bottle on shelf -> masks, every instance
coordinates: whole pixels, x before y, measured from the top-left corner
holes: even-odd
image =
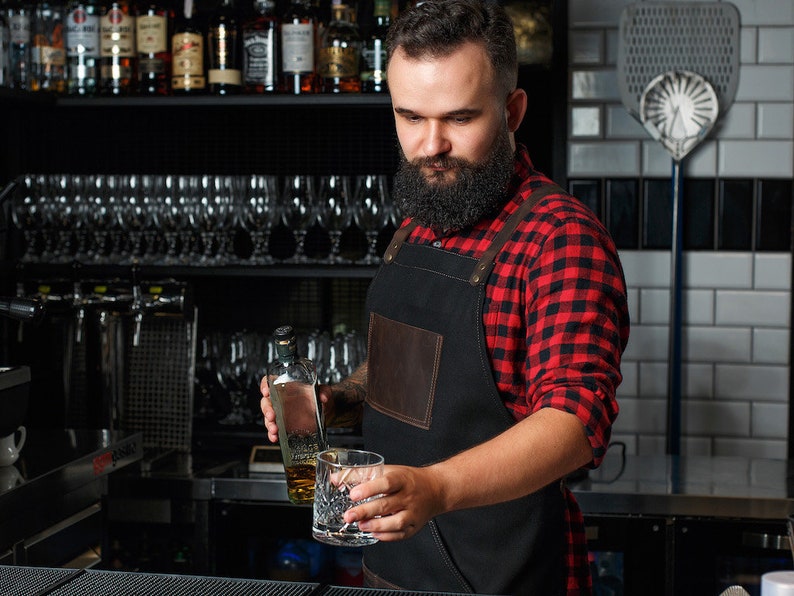
[[[74,95],[92,95],[96,93],[98,85],[98,70],[100,39],[99,16],[99,6],[92,0],[70,0],[66,8],[66,46],[67,68],[67,93]]]
[[[316,456],[327,447],[321,404],[317,392],[317,373],[313,361],[298,356],[296,334],[292,326],[282,326],[275,330],[273,337],[278,359],[268,366],[267,379],[278,426],[279,442],[286,474],[288,498],[294,503],[312,503],[314,496]]]
[[[9,48],[10,32],[6,15],[5,6],[0,5],[0,87],[11,87],[10,75]]]
[[[32,27],[33,7],[25,0],[17,0],[10,4],[7,11],[9,30],[9,54],[10,86],[15,89],[26,90],[31,89],[31,80],[32,74],[30,61],[31,57]]]
[[[100,20],[100,89],[103,94],[110,95],[130,95],[134,90],[136,78],[135,69],[136,64],[135,29],[135,19],[129,0],[109,0],[103,8]]]
[[[362,43],[362,62],[363,68],[361,75],[362,93],[386,93],[388,90],[386,78],[386,46],[385,42],[391,22],[391,0],[374,0],[373,18],[372,27]]]
[[[196,15],[196,8],[193,0],[184,0],[183,9],[178,16],[172,41],[172,72],[171,85],[172,93],[177,95],[202,94],[206,92],[206,79],[204,69],[204,34]]]
[[[66,57],[64,39],[64,5],[55,1],[44,0],[35,6],[32,30],[31,65],[32,67],[31,90],[64,93],[66,89]]]
[[[250,94],[276,92],[281,90],[281,79],[279,70],[281,66],[280,47],[280,20],[275,13],[275,0],[254,0],[254,15],[242,24],[243,73],[244,91]]]
[[[355,14],[351,7],[342,3],[342,0],[332,0],[332,19],[324,31],[318,55],[318,73],[320,78],[321,92],[326,93],[356,93],[361,91],[360,66],[361,52],[361,40],[358,28],[355,22]]]
[[[136,37],[138,81],[137,88],[139,95],[168,95],[170,91],[171,73],[171,53],[170,42],[173,33],[174,13],[169,4],[155,0],[149,1],[143,0],[136,8]]]
[[[242,89],[242,75],[240,67],[240,53],[238,31],[234,0],[221,0],[219,8],[210,17],[207,31],[208,63],[207,79],[210,93],[220,95],[238,94]]]
[[[282,19],[281,32],[282,78],[285,91],[294,94],[316,93],[317,89],[317,77],[315,67],[315,46],[317,31],[317,19],[309,0],[291,0],[289,6]]]

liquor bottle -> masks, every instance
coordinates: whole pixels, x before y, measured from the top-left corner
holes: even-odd
[[[246,93],[256,93],[277,92],[281,89],[279,70],[281,65],[280,48],[280,20],[274,13],[276,3],[272,0],[254,0],[254,15],[242,24],[243,72],[244,89]]]
[[[315,367],[310,359],[298,357],[295,332],[292,326],[281,326],[274,331],[274,338],[277,360],[268,366],[267,378],[279,433],[279,442],[286,474],[288,497],[294,503],[311,503],[314,497],[316,455],[327,447],[321,406],[316,389],[317,377]]]
[[[0,4],[0,87],[11,87],[10,72],[9,52],[10,46],[10,32],[6,15],[5,6]]]
[[[135,18],[128,0],[108,0],[107,4],[103,7],[100,22],[100,85],[102,93],[108,95],[129,95],[134,91],[136,78],[135,69],[136,56],[135,37]]]
[[[354,21],[353,12],[349,6],[342,4],[342,0],[332,0],[332,19],[325,30],[318,55],[318,72],[320,77],[321,93],[348,93],[361,91],[360,67],[360,53],[361,41],[358,28]]]
[[[99,8],[93,0],[70,0],[66,8],[66,46],[67,68],[67,93],[78,95],[92,95],[97,92],[99,74],[98,70],[100,37],[99,20]]]
[[[31,88],[31,78],[32,74],[30,60],[31,56],[32,26],[32,7],[24,0],[19,0],[10,4],[7,12],[10,37],[9,52],[10,86],[16,89],[27,90]]]
[[[63,22],[64,7],[61,3],[44,0],[35,6],[32,33],[31,63],[32,67],[31,90],[63,93],[66,89],[66,58],[64,41]]]
[[[317,20],[308,0],[292,0],[282,20],[281,30],[282,78],[285,90],[291,94],[316,93],[317,78],[315,68],[315,43],[317,31]]]
[[[207,32],[208,62],[207,80],[210,93],[217,95],[224,95],[241,93],[242,85],[242,75],[240,67],[240,53],[237,21],[233,0],[221,0],[220,6],[210,18]]]
[[[136,36],[138,84],[138,93],[142,95],[168,95],[170,91],[171,65],[171,57],[170,42],[172,35],[174,16],[174,11],[158,1],[142,1],[136,8]]]
[[[363,63],[365,67],[361,74],[362,92],[369,93],[384,93],[388,91],[386,77],[386,49],[385,40],[390,26],[391,0],[375,0],[374,4],[372,29],[363,41],[362,50]]]
[[[184,0],[183,10],[176,22],[175,30],[172,40],[172,76],[171,83],[172,93],[177,95],[192,94],[203,94],[206,90],[206,79],[204,69],[204,37],[202,29],[196,18],[196,10],[193,0]]]

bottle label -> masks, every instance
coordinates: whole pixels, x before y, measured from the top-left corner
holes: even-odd
[[[370,79],[385,80],[386,76],[385,66],[386,60],[386,50],[383,41],[379,39],[375,39],[368,43],[366,47],[362,49],[362,53],[364,60],[367,65],[367,71],[361,73],[362,80]]]
[[[31,37],[31,20],[28,14],[15,14],[9,17],[10,42],[13,44],[21,45],[30,43]]]
[[[166,70],[165,67],[165,61],[158,58],[140,57],[138,61],[138,70],[141,75],[150,74],[164,74]]]
[[[144,15],[137,17],[136,24],[137,49],[139,54],[154,54],[166,52],[167,48],[167,18],[162,15]]]
[[[385,17],[390,15],[391,9],[391,0],[375,0],[374,5],[373,16],[377,17],[380,16]]]
[[[275,84],[275,75],[273,62],[275,55],[274,49],[275,45],[275,31],[271,30],[254,30],[244,32],[243,39],[245,84],[262,84],[266,86]]]
[[[66,33],[67,56],[99,57],[99,40],[100,36],[99,25],[99,17],[96,15],[91,15],[87,13],[84,7],[79,6],[67,15],[66,26],[67,24]]]
[[[100,55],[103,57],[126,58],[135,56],[135,17],[131,16],[116,8],[112,8],[107,14],[100,18]]]
[[[211,84],[222,84],[241,85],[241,72],[236,69],[208,69],[208,82]]]
[[[285,73],[309,73],[314,72],[314,28],[311,23],[293,24],[282,24],[282,68]]]
[[[200,89],[205,87],[205,83],[203,59],[204,54],[203,45],[203,37],[199,34],[187,32],[181,32],[173,36],[172,41],[173,65],[172,90]]]
[[[337,77],[341,78],[358,76],[359,72],[359,53],[356,47],[346,47],[332,46],[321,49],[319,57],[319,73],[322,77],[329,78]]]

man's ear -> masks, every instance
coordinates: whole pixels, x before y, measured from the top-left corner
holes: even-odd
[[[506,102],[506,107],[507,123],[508,129],[511,133],[516,131],[519,127],[525,115],[528,103],[527,93],[522,89],[517,88],[508,95]]]

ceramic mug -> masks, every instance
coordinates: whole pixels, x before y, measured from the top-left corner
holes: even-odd
[[[17,461],[20,451],[25,444],[26,436],[26,430],[24,426],[19,426],[16,431],[4,437],[0,437],[0,466],[7,466],[12,464]],[[19,435],[19,439],[17,441],[17,435]]]

